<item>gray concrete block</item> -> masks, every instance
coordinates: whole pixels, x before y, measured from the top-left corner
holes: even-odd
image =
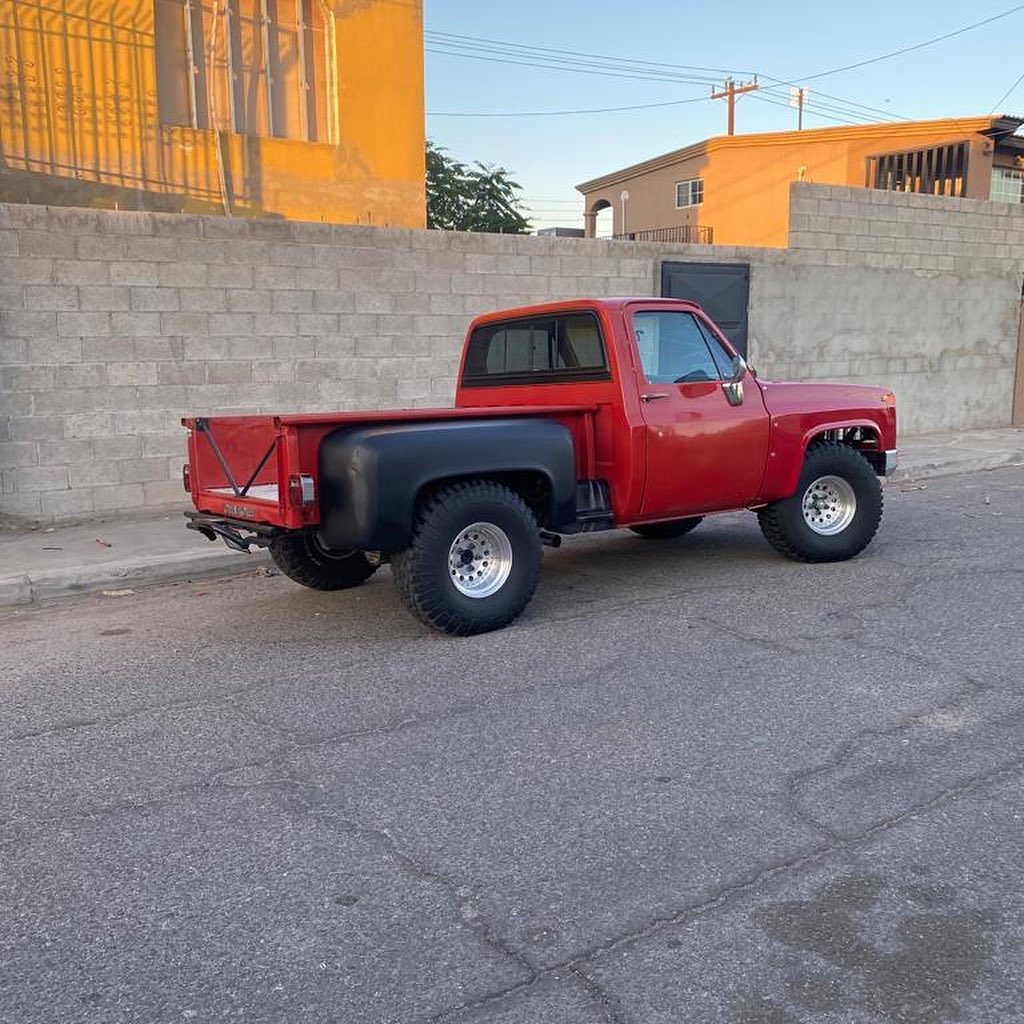
[[[130,307],[129,289],[125,286],[108,286],[84,285],[79,287],[79,308],[83,311],[128,311]]]
[[[136,509],[145,507],[145,494],[142,484],[135,483],[128,485],[100,486],[91,489],[91,496],[94,511],[98,513],[128,509]]]
[[[107,380],[110,385],[118,387],[157,384],[157,363],[151,363],[129,362],[130,363],[112,363],[107,366]]]
[[[207,286],[209,269],[205,264],[194,262],[171,262],[155,264],[157,268],[158,284],[163,287],[174,288],[202,288]]]
[[[128,485],[154,481],[164,481],[168,479],[167,459],[163,457],[148,458],[124,460],[117,463],[119,478],[119,483]]]
[[[229,312],[258,313],[271,312],[271,295],[267,290],[245,289],[232,289],[226,291],[226,299]]]
[[[253,287],[253,267],[246,265],[235,265],[226,263],[209,265],[207,284],[209,287],[249,289]]]
[[[71,236],[49,231],[23,230],[18,233],[18,253],[24,257],[43,257],[66,258],[75,256],[75,238]]]
[[[24,466],[9,470],[5,470],[5,479],[9,478],[13,483],[13,487],[15,491],[40,493],[57,490],[65,490],[69,487],[67,467],[41,466]]]
[[[50,311],[78,309],[78,288],[73,286],[45,285],[31,285],[24,288],[25,305],[28,310],[45,310]]]
[[[180,299],[178,290],[173,288],[134,286],[130,290],[130,302],[132,311],[154,312],[177,311],[180,307]]]
[[[248,384],[253,382],[253,367],[251,362],[241,361],[230,361],[224,362],[210,361],[205,364],[207,382],[211,384]]]
[[[56,313],[48,311],[21,311],[14,310],[0,312],[0,335],[11,338],[53,337],[56,333]]]
[[[111,314],[107,312],[57,312],[57,335],[80,338],[110,336],[112,333]]]
[[[176,238],[143,237],[130,237],[126,239],[124,250],[125,254],[128,259],[159,263],[179,260],[180,255],[179,244]]]
[[[227,292],[221,288],[204,288],[182,288],[179,292],[180,308],[182,312],[227,312]]]
[[[54,261],[52,278],[54,283],[60,285],[95,285],[104,286],[110,283],[109,265],[99,261],[84,261],[77,259],[58,259]]]
[[[158,264],[136,261],[121,261],[115,260],[109,263],[109,275],[111,284],[119,285],[140,286],[152,287],[157,285],[159,281]]]

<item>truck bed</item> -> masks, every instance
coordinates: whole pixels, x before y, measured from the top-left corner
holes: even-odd
[[[297,529],[319,523],[318,503],[303,507],[289,497],[289,481],[304,478],[311,480],[315,495],[319,494],[318,453],[322,437],[339,429],[379,424],[523,417],[546,417],[577,425],[582,449],[586,450],[587,431],[580,425],[596,407],[573,405],[484,407],[480,408],[446,408],[184,418],[181,423],[189,430],[187,486],[196,509],[203,514],[288,529]]]

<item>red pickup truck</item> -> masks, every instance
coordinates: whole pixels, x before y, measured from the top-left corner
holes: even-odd
[[[189,434],[184,483],[193,500],[188,526],[241,550],[264,545],[282,572],[303,586],[332,591],[362,584],[383,562],[390,562],[398,593],[415,617],[439,631],[463,636],[503,627],[521,614],[538,584],[542,544],[558,546],[563,535],[624,527],[643,537],[662,539],[684,535],[711,513],[751,508],[769,544],[789,557],[812,563],[848,559],[864,549],[877,530],[883,509],[879,478],[894,469],[896,457],[895,395],[882,387],[761,381],[698,305],[680,300],[641,298],[558,302],[492,313],[473,320],[466,337],[454,408],[184,419]]]

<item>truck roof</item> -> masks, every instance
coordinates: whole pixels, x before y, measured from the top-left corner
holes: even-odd
[[[481,314],[474,318],[473,325],[494,320],[507,320],[542,314],[552,314],[568,312],[582,308],[602,308],[615,312],[632,303],[656,303],[688,309],[700,309],[700,305],[693,301],[659,296],[639,296],[585,297],[532,304],[524,306],[491,311]]]

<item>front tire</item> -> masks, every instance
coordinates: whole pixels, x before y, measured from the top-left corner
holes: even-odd
[[[882,489],[874,469],[859,452],[839,442],[819,442],[808,449],[796,491],[791,497],[774,502],[758,511],[758,521],[763,534],[774,549],[786,556],[803,562],[829,562],[849,559],[861,552],[872,539],[880,523],[883,507]]]
[[[633,526],[629,529],[639,536],[646,539],[670,539],[685,535],[697,527],[702,521],[704,517],[699,516],[674,520]]]
[[[517,618],[533,596],[539,577],[542,551],[536,518],[518,494],[494,481],[469,481],[452,484],[432,494],[419,504],[411,545],[392,556],[392,570],[399,595],[415,618],[434,629],[450,635],[467,636],[502,628]]]
[[[275,538],[269,547],[271,558],[281,572],[296,583],[315,590],[332,591],[351,588],[362,583],[376,571],[376,566],[370,564],[361,551],[333,551],[324,547],[314,532],[283,533]]]

